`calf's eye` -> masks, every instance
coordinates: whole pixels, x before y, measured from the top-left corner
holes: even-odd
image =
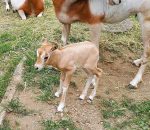
[[[49,57],[44,57],[44,61],[46,61],[48,58]]]

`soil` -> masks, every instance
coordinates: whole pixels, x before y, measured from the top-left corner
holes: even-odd
[[[58,104],[60,99],[58,98],[53,99],[53,101],[49,101],[48,103],[39,101],[35,98],[39,95],[40,90],[36,88],[32,89],[27,89],[23,92],[19,92],[14,96],[19,97],[20,100],[27,108],[35,111],[35,113],[31,115],[27,116],[18,116],[12,113],[8,113],[6,117],[6,119],[10,121],[10,123],[11,127],[15,130],[19,128],[21,130],[42,130],[43,128],[40,121],[50,119],[55,120],[59,120],[59,119],[64,117],[65,116],[69,116],[73,121],[77,127],[82,129],[83,130],[103,130],[102,125],[102,121],[100,110],[101,109],[100,104],[100,99],[103,98],[111,98],[117,100],[122,100],[120,99],[124,96],[135,100],[138,101],[150,99],[150,93],[149,89],[150,85],[149,73],[150,68],[148,68],[144,75],[144,82],[140,84],[139,83],[138,89],[132,90],[130,90],[125,87],[131,81],[134,76],[138,69],[138,68],[129,63],[124,63],[120,61],[116,61],[118,62],[110,63],[104,63],[99,65],[103,70],[104,72],[102,77],[100,80],[99,87],[97,91],[97,95],[95,99],[92,103],[87,103],[87,100],[81,101],[78,98],[85,83],[85,80],[86,76],[83,72],[82,70],[77,71],[74,76],[71,82],[75,82],[75,85],[71,85],[69,89],[66,101],[66,107],[63,114],[57,113],[56,112],[56,108]],[[90,90],[92,89],[91,87]]]

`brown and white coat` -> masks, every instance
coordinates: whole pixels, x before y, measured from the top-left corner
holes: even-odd
[[[41,17],[43,13],[44,9],[44,0],[10,0],[13,10],[15,11],[17,10],[21,18],[24,20],[26,19],[26,15],[30,15],[33,14],[38,17]],[[9,0],[5,0],[6,6],[6,10],[9,10],[10,9],[9,5],[8,1],[9,3]]]
[[[62,38],[61,38],[64,44],[68,43],[67,42],[68,36],[70,32],[71,24],[74,22],[78,21],[88,23],[90,26],[91,37],[91,41],[98,45],[99,41],[100,34],[101,28],[103,23],[114,23],[119,22],[127,18],[131,15],[134,14],[138,14],[141,26],[143,42],[144,46],[144,50],[143,54],[140,59],[135,60],[134,63],[135,65],[140,67],[138,72],[133,80],[129,83],[129,88],[137,88],[138,83],[142,81],[142,76],[147,65],[148,59],[149,56],[150,58],[150,0],[53,0],[53,2],[55,9],[56,15],[60,22],[64,25],[62,33]]]

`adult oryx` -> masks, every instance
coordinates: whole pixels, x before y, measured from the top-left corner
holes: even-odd
[[[79,21],[87,23],[90,25],[91,37],[91,41],[97,44],[98,44],[100,35],[101,27],[102,23],[114,23],[119,22],[125,19],[131,15],[134,14],[139,14],[139,20],[141,25],[142,35],[144,47],[144,51],[142,57],[139,59],[134,61],[135,66],[140,66],[139,70],[135,77],[130,83],[129,88],[136,88],[138,83],[142,80],[142,76],[143,74],[148,61],[148,57],[150,57],[150,0],[53,0],[53,2],[55,9],[56,15],[60,22],[64,25],[62,33],[62,40],[64,44],[66,44],[70,30],[71,24],[76,21]]]

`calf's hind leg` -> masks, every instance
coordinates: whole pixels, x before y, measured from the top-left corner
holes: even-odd
[[[85,86],[84,89],[83,89],[82,94],[80,95],[80,97],[79,97],[81,100],[84,100],[87,94],[87,92],[91,84],[91,85],[93,80],[93,81],[95,76],[93,75],[88,77],[87,81]],[[93,85],[93,86],[95,86]],[[94,83],[93,83],[94,84]]]
[[[90,100],[92,101],[96,95],[97,87],[98,87],[99,79],[102,73],[102,70],[100,68],[96,68],[93,70],[90,71],[94,74],[95,83],[93,84],[94,88],[91,93],[89,97]]]

